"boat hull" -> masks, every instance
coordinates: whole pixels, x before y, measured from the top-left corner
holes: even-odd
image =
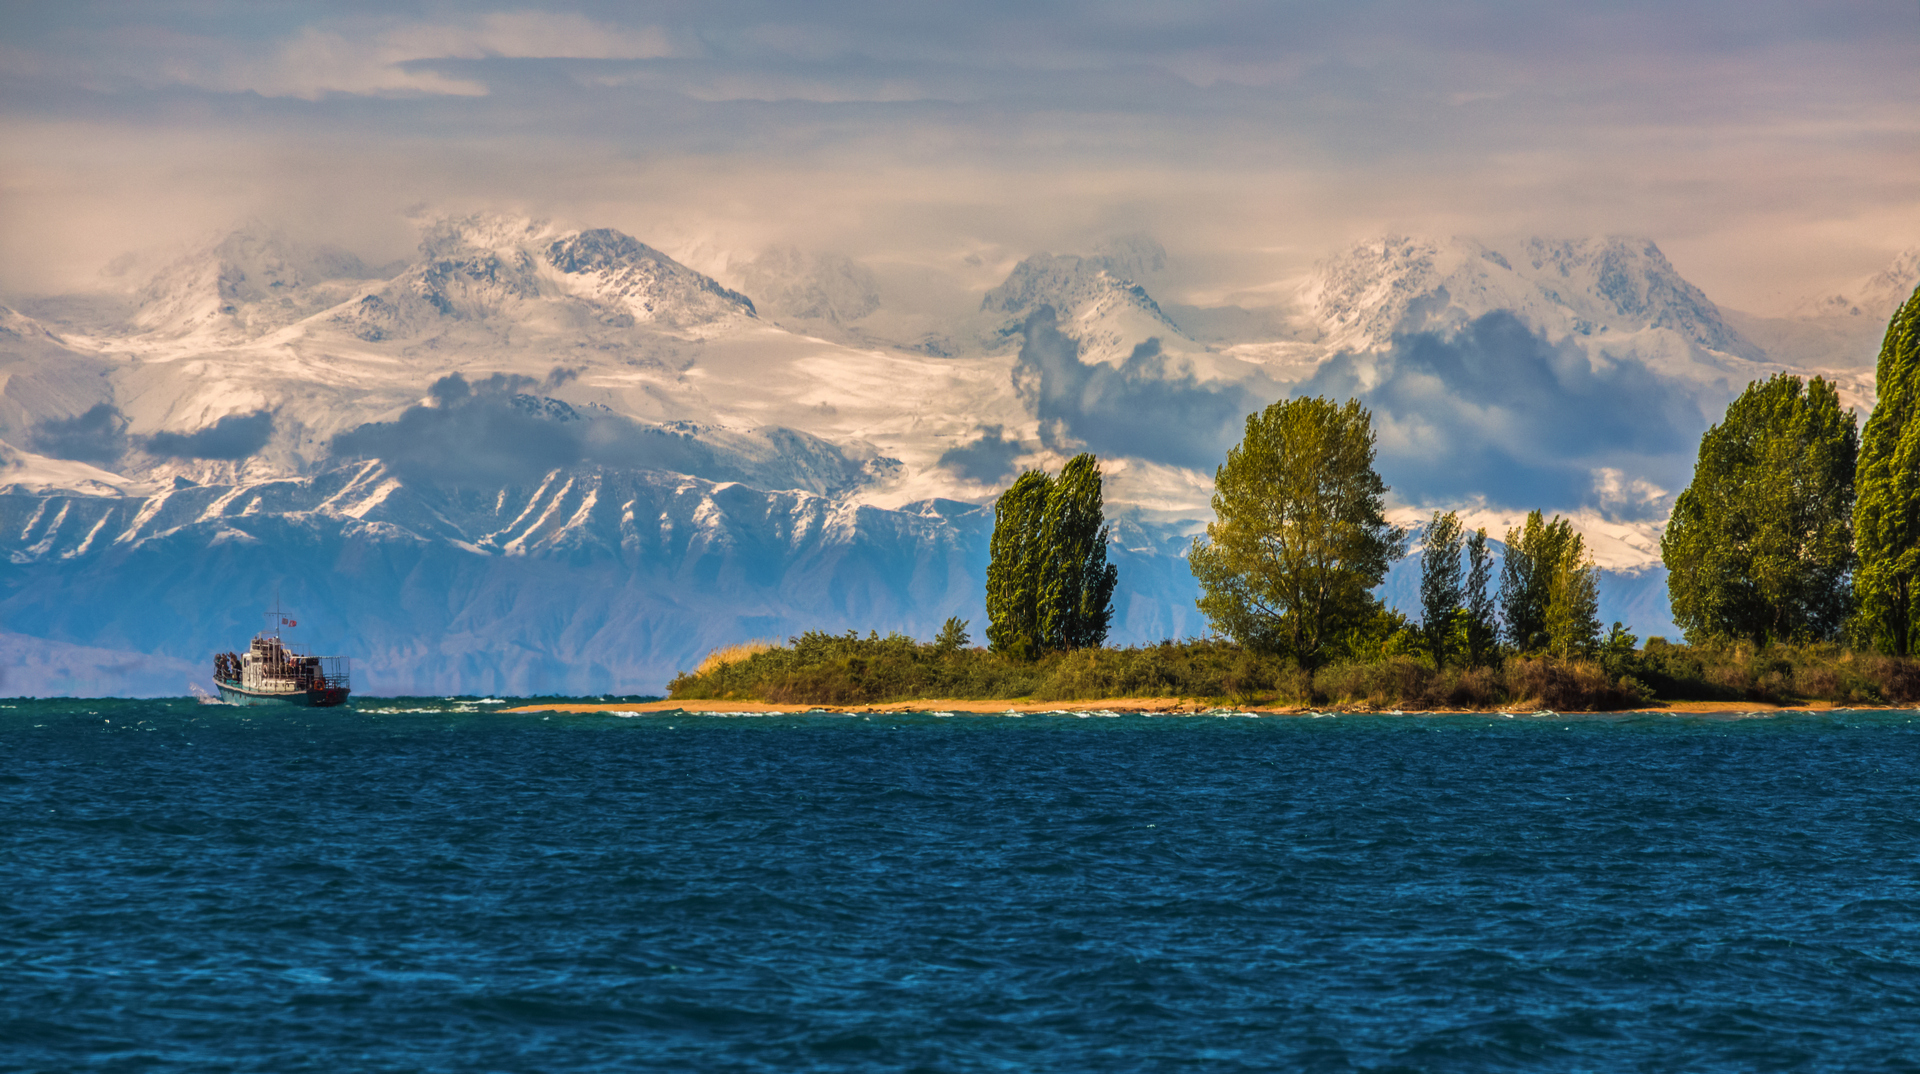
[[[332,707],[344,704],[348,698],[350,690],[343,688],[310,689],[305,691],[265,692],[250,691],[231,683],[215,680],[221,699],[230,704],[250,706],[321,707]]]

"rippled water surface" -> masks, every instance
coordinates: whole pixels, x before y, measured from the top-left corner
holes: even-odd
[[[1764,717],[1224,717],[508,715],[492,704],[373,700],[347,711],[278,713],[176,702],[0,701],[0,1070],[261,1071],[1488,1069],[1605,1070],[1920,1069],[1920,726],[1913,711]]]

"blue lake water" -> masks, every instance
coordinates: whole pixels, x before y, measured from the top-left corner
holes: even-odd
[[[0,701],[0,1069],[144,1071],[1007,1070],[1912,1070],[1920,1043],[1920,712],[1853,712],[1762,717],[1247,717],[503,715],[491,704],[369,699],[349,711],[278,713],[172,701]]]

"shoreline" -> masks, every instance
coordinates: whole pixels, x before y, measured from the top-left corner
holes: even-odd
[[[1211,704],[1201,700],[1171,697],[1133,697],[1070,701],[924,699],[857,705],[824,705],[688,699],[628,704],[565,703],[525,705],[499,711],[517,714],[552,712],[582,715],[601,712],[652,713],[790,714],[820,712],[851,715],[914,712],[947,712],[977,714],[1083,712],[1120,712],[1156,715],[1191,715],[1222,711],[1242,712],[1259,715],[1300,715],[1318,713],[1425,715],[1514,713],[1540,711],[1511,708],[1403,710],[1383,710],[1337,706],[1315,707],[1281,706],[1243,708]],[[1606,711],[1613,713],[1675,714],[1679,715],[1772,712],[1825,712],[1842,706],[1824,700],[1793,704],[1721,701],[1679,701],[1651,707]],[[1600,713],[1565,713],[1561,715],[1587,715]]]

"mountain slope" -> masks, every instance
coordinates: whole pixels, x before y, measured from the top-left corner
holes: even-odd
[[[341,302],[374,275],[357,257],[336,247],[299,243],[278,232],[246,227],[190,253],[162,269],[139,293],[132,321],[137,330],[162,336],[194,336],[230,339],[250,338],[286,325]]]
[[[1491,311],[1506,311],[1550,337],[1623,335],[1663,329],[1698,347],[1751,359],[1762,357],[1758,349],[1727,325],[1718,307],[1679,274],[1652,241],[1619,237],[1583,240],[1530,239],[1506,253],[1470,239],[1435,240],[1388,237],[1359,244],[1320,265],[1304,290],[1305,306],[1327,345],[1348,349],[1386,346],[1395,334],[1454,329]]]
[[[1729,320],[1763,347],[1775,361],[1804,368],[1871,374],[1891,315],[1920,285],[1920,246],[1902,251],[1885,269],[1862,280],[1847,291],[1810,298],[1781,318],[1729,311]]]
[[[955,613],[985,629],[979,603],[991,509],[938,500],[891,512],[802,493],[774,493],[661,472],[555,471],[533,487],[455,492],[410,483],[372,462],[309,477],[217,487],[185,486],[144,498],[0,493],[0,617],[13,632],[55,643],[145,653],[188,665],[245,637],[257,608],[276,588],[309,627],[301,642],[354,657],[359,688],[374,693],[466,691],[583,693],[653,691],[716,645],[810,629],[899,629],[926,638]],[[1194,618],[1165,599],[1191,586],[1178,556],[1117,547],[1122,576],[1120,631],[1140,641],[1191,632]],[[93,688],[118,692],[180,694],[188,683],[100,681]]]
[[[1055,311],[1059,329],[1079,342],[1084,361],[1113,363],[1123,360],[1137,344],[1154,337],[1166,342],[1189,340],[1183,330],[1171,320],[1133,275],[1164,261],[1164,251],[1155,244],[1088,256],[1037,254],[1020,261],[1001,284],[984,294],[980,311],[990,319],[990,338],[1005,338],[1017,332],[1031,314],[1045,305]]]

